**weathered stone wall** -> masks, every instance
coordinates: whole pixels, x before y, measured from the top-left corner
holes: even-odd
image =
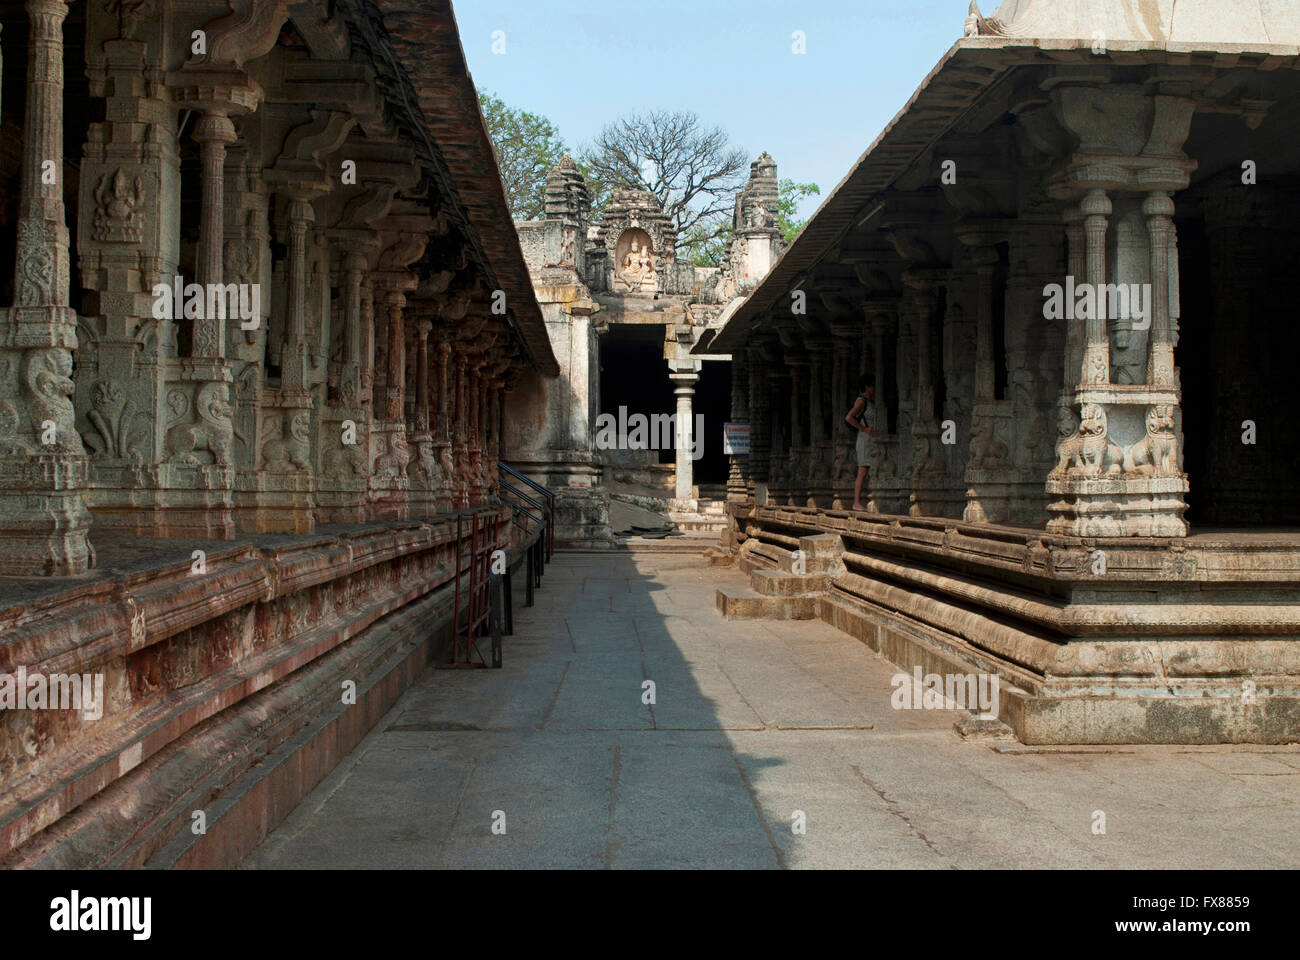
[[[16,865],[47,856],[42,834],[85,805],[102,818],[106,811],[99,797],[156,755],[179,749],[241,713],[242,706],[261,691],[265,700],[293,682],[293,674],[339,650],[387,617],[425,598],[438,596],[442,626],[449,621],[456,552],[468,550],[468,538],[459,541],[454,519],[359,529],[339,536],[243,545],[208,552],[200,569],[189,556],[167,566],[148,565],[139,572],[97,577],[91,583],[44,590],[29,600],[0,608],[0,673],[103,675],[105,694],[102,717],[88,718],[73,710],[0,711],[0,778],[7,786],[0,812],[0,855]],[[128,795],[145,809],[173,784],[136,778]],[[117,841],[101,840],[94,856],[108,856],[152,818],[119,810],[133,821]],[[236,778],[219,756],[199,754],[194,762],[224,784]],[[343,669],[332,696],[321,690],[318,695],[343,702],[343,681],[353,678]],[[507,548],[508,511],[498,510],[502,540],[493,547]],[[262,721],[271,727],[293,719],[266,712]],[[255,751],[235,761],[239,772],[254,759]],[[57,829],[50,835],[55,846],[64,838]]]
[[[245,0],[237,16],[224,4],[89,4],[85,19],[66,24],[64,0],[36,0],[27,6],[28,50],[6,50],[11,63],[30,63],[22,142],[15,305],[0,312],[0,475],[6,478],[0,573],[79,573],[92,564],[91,528],[148,536],[230,539],[239,533],[310,533],[317,524],[421,516],[489,501],[495,480],[502,396],[526,366],[554,374],[530,289],[514,282],[524,270],[515,239],[494,172],[473,168],[474,151],[491,156],[476,107],[413,109],[421,89],[472,89],[462,63],[443,57],[436,84],[408,61],[404,12],[388,7],[391,31],[380,40],[373,7],[297,4],[292,15],[279,0]],[[45,161],[61,154],[66,141],[85,144],[72,212],[64,209],[65,185]],[[421,23],[428,43],[440,43],[453,22],[445,9]],[[90,102],[66,102],[65,87],[84,73]],[[444,157],[429,132],[462,140],[456,161]],[[504,216],[471,222],[464,197],[472,195],[478,212],[498,205]],[[85,52],[85,62],[64,62],[65,32],[72,49]]]

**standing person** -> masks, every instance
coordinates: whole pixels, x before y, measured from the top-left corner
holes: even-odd
[[[848,425],[858,431],[856,443],[856,458],[858,466],[852,511],[864,513],[866,508],[861,504],[861,493],[868,470],[870,459],[870,441],[873,434],[875,414],[874,398],[875,394],[875,378],[868,374],[860,377],[858,384],[859,394],[852,408],[844,418]]]

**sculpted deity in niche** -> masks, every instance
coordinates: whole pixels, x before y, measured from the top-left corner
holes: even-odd
[[[654,289],[656,277],[653,252],[648,236],[642,230],[631,230],[629,234],[630,243],[625,252],[619,260],[619,277],[633,292],[645,289]]]
[[[1109,329],[1111,341],[1111,378],[1113,383],[1129,385],[1145,384],[1146,380],[1146,367],[1147,339],[1145,333],[1133,330],[1129,321],[1111,322]]]

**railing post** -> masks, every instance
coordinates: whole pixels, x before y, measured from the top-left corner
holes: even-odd
[[[526,606],[531,607],[534,605],[534,590],[535,586],[534,571],[533,546],[531,545],[527,548],[526,555]]]
[[[504,634],[513,636],[514,632],[513,625],[513,576],[511,567],[508,563],[504,577]]]
[[[489,626],[491,638],[492,668],[502,668],[502,636],[501,613],[501,600],[502,576],[498,574],[491,574],[489,584]]]

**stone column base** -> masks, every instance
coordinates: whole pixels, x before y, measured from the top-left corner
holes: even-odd
[[[1090,537],[1186,537],[1189,529],[1182,516],[1187,508],[1183,498],[1190,487],[1185,477],[1130,479],[1117,477],[1092,479],[1048,479],[1046,487],[1048,494],[1056,498],[1048,506],[1047,532],[1065,536]]]
[[[313,512],[314,498],[314,484],[311,474],[290,474],[274,475],[262,473],[253,476],[239,478],[239,488],[235,492],[235,518],[240,533],[312,533],[315,527]]]
[[[39,453],[20,458],[0,457],[0,576],[79,575],[93,565],[93,550],[88,541],[89,514],[83,501],[89,473],[88,462],[84,457]]]
[[[1040,481],[1027,471],[1012,469],[979,470],[968,469],[965,476],[967,485],[965,506],[962,515],[963,521],[973,523],[1008,524],[1040,527],[1045,523],[1047,498],[1042,492]]]
[[[338,479],[334,478],[319,478],[314,496],[316,519],[319,524],[354,524],[364,522],[367,514],[367,484],[363,478]]]
[[[907,514],[911,516],[957,518],[962,516],[966,504],[964,490],[952,486],[950,478],[944,474],[921,475],[912,479],[909,489]]]

